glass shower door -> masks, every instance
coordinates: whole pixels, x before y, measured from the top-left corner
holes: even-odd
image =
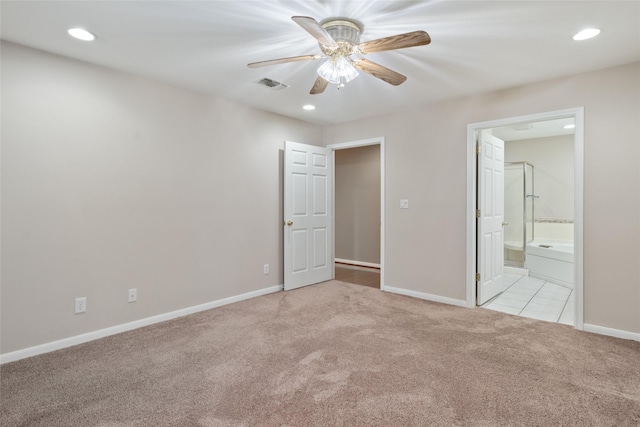
[[[534,212],[535,198],[536,198],[534,190],[534,173],[533,166],[525,162],[524,166],[525,180],[525,195],[528,195],[524,199],[524,207],[525,213],[524,217],[525,225],[525,244],[531,242],[534,238]]]
[[[524,241],[525,233],[523,220],[525,216],[524,207],[524,201],[525,179],[523,165],[522,163],[506,163],[504,171],[504,221],[507,223],[504,228],[504,260],[506,266],[520,267],[524,267]]]

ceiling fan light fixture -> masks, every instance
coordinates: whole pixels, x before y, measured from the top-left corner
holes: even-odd
[[[319,76],[333,84],[339,84],[348,82],[356,78],[359,74],[355,67],[344,57],[337,57],[333,58],[330,58],[318,68],[317,72]]]

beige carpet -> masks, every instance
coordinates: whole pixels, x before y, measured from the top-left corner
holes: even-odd
[[[391,294],[367,287],[333,281],[297,290],[268,295],[5,365],[0,368],[1,401],[0,420],[2,426],[464,426],[640,426],[640,343],[580,332],[569,327],[480,309],[464,309]]]

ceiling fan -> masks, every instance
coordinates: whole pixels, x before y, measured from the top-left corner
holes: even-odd
[[[415,31],[377,39],[360,43],[360,35],[363,29],[362,24],[354,20],[343,18],[330,18],[319,24],[314,18],[303,16],[293,16],[292,20],[317,39],[322,54],[306,55],[249,63],[248,67],[252,68],[284,63],[329,58],[326,62],[318,68],[318,76],[309,94],[318,94],[323,92],[329,83],[337,84],[339,88],[359,75],[357,69],[393,85],[401,85],[408,77],[362,57],[367,54],[417,46],[426,45],[431,42],[430,36],[424,31]]]

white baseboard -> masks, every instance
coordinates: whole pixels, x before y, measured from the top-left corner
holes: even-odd
[[[584,331],[604,335],[615,337],[619,338],[632,340],[640,342],[640,333],[636,333],[628,331],[621,330],[594,325],[585,323],[583,329]]]
[[[430,294],[394,287],[384,286],[380,289],[387,292],[418,298],[425,300],[447,304],[457,306],[468,308],[467,300],[462,300]]]
[[[283,285],[279,285],[250,292],[174,311],[115,326],[55,341],[0,355],[0,364],[7,363],[69,347],[142,327],[188,315],[233,303],[280,291],[283,289]]]
[[[113,335],[146,326],[218,307],[272,293],[283,290],[283,285],[279,285],[243,294],[222,299],[131,322],[44,344],[0,355],[0,364],[3,364],[65,348]],[[466,301],[389,286],[383,286],[381,290],[388,292],[461,307],[468,307]],[[584,331],[603,335],[632,340],[640,342],[640,333],[626,331],[589,324],[584,324]]]
[[[346,259],[335,258],[334,261],[337,263],[352,265],[365,267],[376,268],[380,269],[381,265],[379,264],[361,261],[350,260]]]

